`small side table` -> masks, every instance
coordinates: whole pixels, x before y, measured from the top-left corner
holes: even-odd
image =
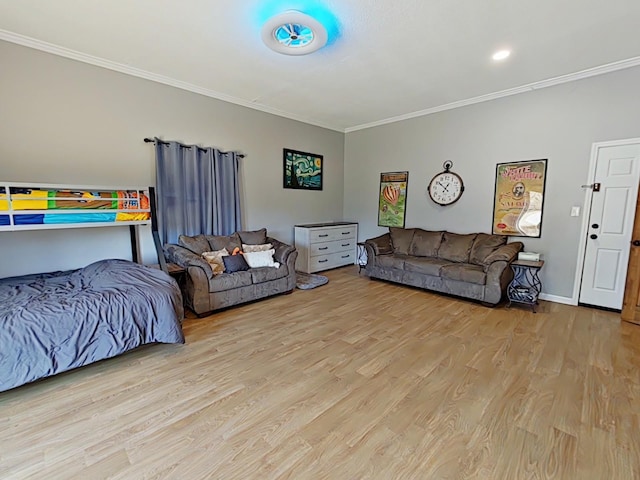
[[[362,269],[366,266],[367,262],[367,254],[364,242],[358,242],[357,245],[357,263],[359,267],[358,273],[360,273]]]
[[[514,273],[514,277],[507,289],[507,294],[509,302],[508,307],[513,303],[518,303],[531,305],[535,314],[538,303],[538,298],[542,288],[542,284],[539,278],[538,273],[544,264],[544,261],[533,261],[517,260],[511,263],[511,267]]]
[[[180,285],[183,277],[186,272],[186,269],[179,265],[172,263],[167,263],[167,273],[176,280],[176,282]],[[152,268],[160,269],[160,264],[151,265]]]

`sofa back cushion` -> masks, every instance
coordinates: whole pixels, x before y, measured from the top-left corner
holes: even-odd
[[[415,229],[413,228],[407,229],[395,227],[389,227],[391,239],[391,243],[393,248],[393,252],[408,255]]]
[[[221,236],[207,235],[206,238],[210,246],[210,250],[216,251],[220,250],[225,249],[231,254],[236,248],[240,249],[242,243],[238,234],[239,233],[233,233],[232,235],[226,236]]]
[[[205,235],[188,236],[184,235],[180,235],[178,239],[178,244],[183,247],[189,250],[198,255],[202,255],[203,253],[211,250],[209,243]],[[221,250],[219,249],[213,249],[216,250]]]
[[[484,233],[479,233],[476,238],[471,249],[469,262],[478,265],[483,265],[486,258],[501,246],[507,243],[507,237],[503,235],[492,235]]]
[[[427,231],[422,229],[416,228],[413,237],[409,250],[409,254],[413,256],[424,257],[437,257],[439,248],[442,240],[443,232],[441,231]]]
[[[254,245],[263,244],[267,244],[267,232],[266,228],[262,228],[262,229],[254,231],[240,231],[236,233],[240,236],[241,243]]]
[[[457,234],[448,232],[444,232],[438,254],[439,258],[455,262],[468,263],[472,247],[477,234]]]

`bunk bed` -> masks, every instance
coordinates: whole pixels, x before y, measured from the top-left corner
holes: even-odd
[[[137,226],[155,222],[153,211],[153,189],[88,187],[0,182],[0,232],[70,228],[130,226],[133,261],[109,259],[99,261],[80,269],[30,275],[0,279],[0,392],[52,375],[117,355],[148,343],[185,343],[181,325],[184,315],[181,293],[175,281],[163,271],[137,264]]]

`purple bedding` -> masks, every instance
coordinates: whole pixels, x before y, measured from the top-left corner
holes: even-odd
[[[0,392],[51,375],[114,356],[148,343],[184,343],[181,322],[184,314],[181,293],[175,281],[164,272],[123,260],[103,260],[78,270],[0,279]]]

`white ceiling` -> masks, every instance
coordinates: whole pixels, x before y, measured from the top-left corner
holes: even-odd
[[[220,0],[0,0],[0,38],[194,91],[217,98],[340,131],[349,131],[589,76],[640,64],[640,0],[267,0],[224,1]],[[326,48],[307,56],[284,56],[267,49],[260,39],[260,26],[269,15],[292,9],[309,12],[319,8],[329,10],[339,22],[339,35]],[[499,64],[490,59],[493,52],[502,47],[514,50],[510,58]]]

